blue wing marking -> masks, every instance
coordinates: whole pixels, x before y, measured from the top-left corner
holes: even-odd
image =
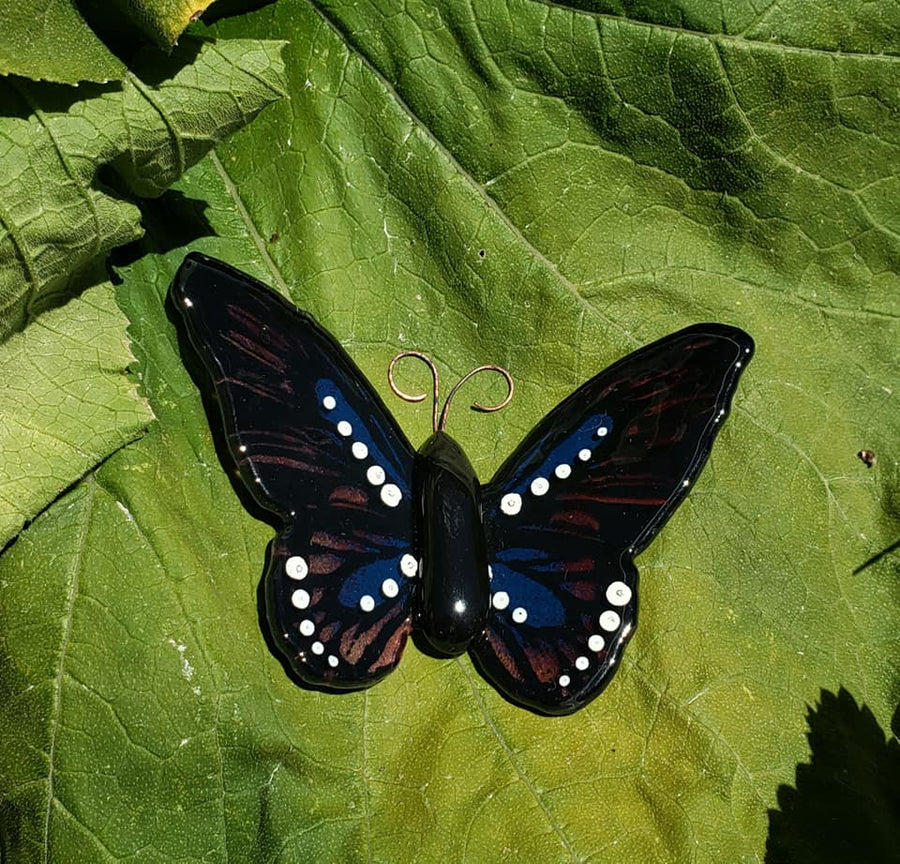
[[[586,461],[578,456],[584,450],[590,451],[591,455],[608,440],[613,428],[613,419],[607,413],[597,413],[590,416],[563,439],[561,443],[544,456],[540,463],[518,477],[518,482],[503,491],[523,494],[539,476],[552,481],[555,469],[561,465],[567,465],[573,468]],[[534,453],[541,453],[542,445],[534,448]]]
[[[401,594],[409,590],[409,582],[400,574],[401,555],[392,558],[379,560],[358,569],[345,579],[338,597],[340,603],[347,608],[358,609],[362,597],[367,595],[373,598],[376,606],[387,599],[383,589],[387,580],[393,580]],[[392,602],[397,602],[395,597],[391,597]]]
[[[368,455],[361,461],[363,465],[377,465],[390,470],[387,480],[395,484],[405,496],[411,495],[410,480],[401,469],[403,461],[399,453],[393,450],[387,455],[376,443],[367,424],[352,408],[342,392],[340,386],[330,379],[321,379],[316,382],[315,389],[318,409],[324,419],[336,428],[343,420],[351,425],[352,433],[347,437],[348,445],[353,442],[359,442],[365,445]],[[329,408],[326,402],[329,398],[334,400],[335,404]]]
[[[520,573],[498,560],[492,563],[491,568],[492,573],[491,590],[493,598],[501,591],[508,596],[508,605],[502,612],[496,608],[496,601],[491,611],[492,615],[504,614],[513,615],[517,609],[524,609],[527,614],[525,621],[529,626],[539,628],[561,627],[565,622],[565,612],[564,607],[551,590],[532,579]],[[523,550],[509,550],[518,552]]]

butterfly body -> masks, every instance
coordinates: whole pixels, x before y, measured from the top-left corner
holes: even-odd
[[[441,654],[455,655],[463,653],[475,637],[483,632],[490,606],[490,588],[485,537],[481,514],[480,485],[471,464],[459,444],[443,431],[436,431],[418,451],[415,467],[419,505],[419,536],[421,540],[421,578],[415,604],[417,621],[430,645]]]
[[[374,389],[336,340],[310,317],[261,283],[223,263],[193,252],[186,258],[172,286],[172,297],[219,401],[228,448],[244,484],[260,504],[280,516],[282,527],[271,546],[264,584],[268,622],[279,649],[299,679],[325,689],[353,689],[374,685],[397,666],[409,635],[417,628],[437,652],[453,655],[466,651],[485,678],[509,700],[543,714],[568,714],[588,704],[611,680],[637,622],[637,554],[649,544],[695,483],[725,418],[739,378],[753,353],[753,340],[740,329],[720,324],[696,324],[639,349],[588,380],[540,421],[484,486],[458,443],[439,430],[416,452]]]

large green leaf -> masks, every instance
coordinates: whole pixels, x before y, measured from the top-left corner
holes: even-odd
[[[685,505],[641,559],[641,621],[619,674],[602,697],[571,718],[544,719],[509,705],[478,677],[467,658],[439,662],[410,647],[398,671],[373,690],[338,697],[293,686],[260,635],[257,587],[271,530],[242,509],[217,452],[162,299],[184,250],[148,255],[126,271],[117,299],[129,319],[143,387],[159,421],[41,515],[0,558],[0,804],[8,853],[25,860],[536,861],[761,861],[777,792],[808,759],[807,705],[844,686],[884,729],[898,700],[896,558],[882,553],[898,538],[898,225],[896,186],[900,84],[891,6],[808,3],[753,11],[735,4],[709,19],[706,3],[630,4],[574,9],[534,2],[280,3],[224,25],[221,35],[287,39],[291,97],[187,174],[179,188],[185,197],[208,202],[206,216],[217,237],[195,245],[276,285],[335,332],[386,396],[385,365],[398,349],[426,349],[451,377],[481,362],[501,362],[517,378],[517,398],[506,412],[487,418],[458,410],[450,424],[485,479],[532,425],[574,386],[634,347],[695,320],[724,320],[747,328],[759,346],[709,465]],[[429,412],[393,401],[399,420],[417,443],[425,437]],[[864,446],[879,456],[871,470],[855,454]],[[827,783],[816,794],[839,815]],[[169,248],[164,224],[147,239]]]

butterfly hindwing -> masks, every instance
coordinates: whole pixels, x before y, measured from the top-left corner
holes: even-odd
[[[412,626],[412,593],[409,580],[417,574],[413,553],[412,448],[372,387],[332,335],[270,289],[223,263],[195,253],[188,256],[173,284],[173,298],[186,323],[190,339],[209,372],[221,409],[228,447],[245,486],[262,506],[281,515],[285,526],[273,542],[265,582],[267,610],[271,632],[294,669],[308,683],[339,688],[367,687],[395,668]]]
[[[550,412],[501,467],[482,495],[491,574],[492,607],[486,631],[469,649],[485,676],[512,700],[545,713],[570,713],[597,695],[608,682],[637,623],[637,572],[632,559],[650,542],[687,493],[704,464],[728,410],[739,376],[754,350],[751,338],[740,329],[709,323],[688,328],[637,351],[597,375]]]

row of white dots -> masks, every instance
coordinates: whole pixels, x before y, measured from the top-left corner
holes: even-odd
[[[510,600],[508,593],[504,591],[498,591],[493,594],[492,599],[492,604],[494,608],[501,611],[508,608]],[[511,614],[512,620],[516,623],[524,623],[528,618],[527,610],[523,607],[515,607]]]
[[[300,626],[300,631],[306,635],[312,635],[315,629],[315,623],[309,619],[305,619]],[[314,655],[320,656],[324,654],[325,648],[322,642],[317,640],[311,644],[310,649]],[[328,654],[327,661],[332,668],[336,668],[339,664],[339,658],[333,654]]]
[[[368,482],[375,487],[381,486],[380,497],[384,504],[390,507],[397,507],[402,499],[402,492],[395,484],[385,483],[386,477],[384,469],[378,465],[373,465],[368,468],[366,475]],[[365,460],[369,454],[368,446],[362,441],[354,441],[351,446],[352,455],[359,460]],[[353,432],[352,424],[348,421],[342,420],[337,423],[337,431],[343,438],[349,438]],[[322,399],[323,408],[328,411],[333,410],[337,404],[335,397],[328,395]]]
[[[606,593],[607,601],[617,606],[625,606],[632,599],[632,592],[628,585],[620,581],[615,581],[608,586]],[[598,618],[599,627],[607,632],[615,632],[621,624],[621,616],[615,610],[605,610]],[[600,653],[605,647],[605,638],[599,634],[592,634],[588,640],[588,647],[591,652]],[[580,671],[586,671],[590,665],[590,659],[585,655],[579,655],[574,662],[575,668]],[[571,677],[567,674],[561,674],[558,679],[559,686],[566,689],[571,683]]]
[[[501,500],[500,505],[503,512],[508,515],[515,515],[520,512],[522,505],[522,497],[517,493],[507,493]],[[545,495],[549,491],[550,483],[548,478],[540,476],[533,480],[529,487],[532,494],[538,497]],[[572,466],[566,463],[560,463],[554,469],[553,473],[558,479],[565,480],[572,474]],[[588,448],[583,448],[578,452],[577,457],[581,462],[587,462],[592,457],[592,451]],[[609,427],[601,426],[595,431],[598,438],[606,437],[609,432]]]
[[[299,582],[305,579],[309,571],[308,564],[302,556],[290,556],[285,563],[285,571],[289,578]],[[402,575],[408,578],[413,578],[418,574],[419,565],[415,557],[407,553],[402,556],[399,563],[399,569]],[[310,602],[310,595],[308,591],[298,588],[292,593],[291,601],[295,608],[304,609],[308,607]],[[399,585],[395,579],[386,577],[381,586],[381,593],[390,600],[399,595]],[[360,601],[360,608],[366,612],[372,611],[375,606],[374,598],[369,595],[364,595]]]

